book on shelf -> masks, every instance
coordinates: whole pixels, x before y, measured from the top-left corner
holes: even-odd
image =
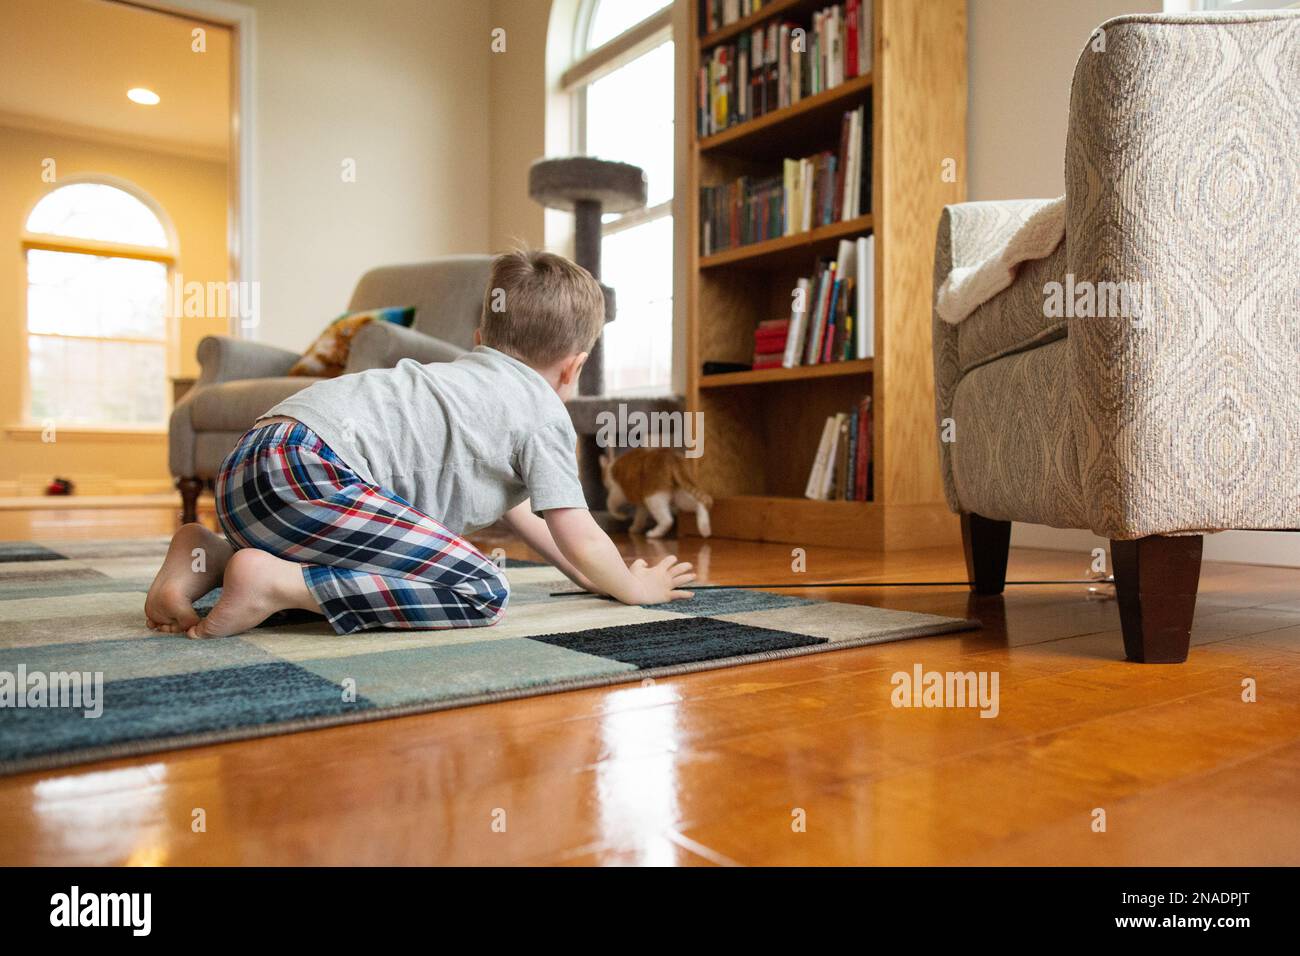
[[[872,63],[872,0],[848,0],[813,11],[806,22],[776,18],[754,25],[728,42],[709,49],[699,69],[697,92],[697,127],[700,137],[712,135],[734,125],[792,105],[870,72]],[[729,7],[706,2],[702,6],[702,31],[707,34],[761,10],[760,5]],[[732,10],[738,15],[727,19]]]
[[[852,416],[841,412],[837,417],[839,428],[839,434],[836,447],[835,468],[826,488],[827,499],[844,498],[842,490],[847,487],[846,480],[848,472],[849,424]]]
[[[858,218],[870,209],[870,117],[867,105],[843,113],[837,150],[825,150],[804,158],[782,160],[779,176],[742,176],[730,182],[700,187],[701,255],[708,255],[760,241],[798,234],[818,227]]]
[[[856,412],[857,417],[854,423],[855,445],[854,466],[852,477],[853,500],[864,501],[872,500],[874,496],[872,476],[872,444],[873,440],[872,399],[869,394],[860,399]]]
[[[786,346],[783,356],[782,365],[788,368],[798,365],[807,331],[809,314],[808,299],[811,288],[811,280],[807,278],[799,278],[792,296],[792,304]]]
[[[710,33],[761,11],[763,6],[770,4],[773,0],[702,0],[700,7],[700,29],[702,33]]]
[[[791,367],[870,358],[874,353],[874,236],[840,240],[836,257],[818,259],[812,276],[799,279],[792,295],[792,306],[782,360],[783,367]]]
[[[830,259],[819,260],[814,277],[815,282],[813,295],[810,301],[812,308],[806,346],[802,364],[807,365],[818,364],[823,350],[823,340],[830,321],[831,291],[834,286],[837,263]]]
[[[825,421],[805,490],[805,497],[814,500],[868,501],[873,499],[871,395],[866,394],[850,410],[829,416]]]
[[[776,319],[760,322],[755,331],[753,369],[781,367],[783,361],[789,332],[790,319]]]
[[[839,241],[836,257],[818,258],[812,276],[799,278],[792,292],[790,316],[760,322],[755,329],[752,369],[781,367],[790,368],[870,358],[874,355],[875,302],[874,291],[874,235]],[[706,363],[704,372],[731,371],[744,366],[730,365],[724,370],[719,363]]]
[[[702,375],[707,376],[751,371],[752,367],[751,363],[708,360],[702,364]]]
[[[875,233],[855,239],[854,270],[856,296],[853,317],[854,354],[856,358],[874,357],[875,327]]]
[[[805,497],[815,500],[821,500],[825,477],[832,448],[838,434],[838,416],[831,416],[825,420],[820,440],[806,487],[805,492]]]

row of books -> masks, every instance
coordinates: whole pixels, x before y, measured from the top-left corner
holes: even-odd
[[[765,4],[765,0],[704,0],[700,6],[701,32],[707,34],[760,11]],[[767,4],[772,0],[766,0]]]
[[[734,42],[714,47],[700,68],[697,80],[697,127],[700,137],[715,134],[731,126],[796,103],[870,71],[872,59],[872,29],[871,0],[848,0],[813,13],[809,26],[774,19],[741,33]]]
[[[791,317],[762,321],[755,329],[752,369],[821,364],[872,357],[874,349],[874,236],[869,235],[853,240],[841,240],[836,258],[819,259],[812,277],[799,279],[793,293]]]
[[[767,239],[796,234],[821,226],[858,217],[871,208],[870,115],[865,105],[843,113],[838,150],[826,150],[808,157],[783,160],[781,176],[759,177],[743,176],[729,183],[701,187],[701,249],[703,256]]]
[[[754,355],[752,365],[753,369],[775,368],[783,366],[791,322],[790,318],[761,321],[755,331],[754,340]]]
[[[787,321],[780,366],[788,367],[870,358],[874,353],[875,297],[874,234],[853,239],[840,240],[835,259],[819,258],[812,277],[799,279],[792,297],[791,315]]]
[[[805,491],[805,497],[816,500],[870,501],[873,497],[873,480],[871,395],[864,395],[851,410],[830,416],[826,419]]]

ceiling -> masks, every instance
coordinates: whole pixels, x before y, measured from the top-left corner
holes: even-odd
[[[36,127],[75,134],[102,134],[120,141],[131,141],[216,158],[225,158],[230,128],[230,35],[228,29],[107,0],[2,0],[0,8],[0,125]],[[145,108],[126,99],[127,89],[146,86],[160,95],[160,104]],[[192,29],[205,29],[206,53],[192,51]]]

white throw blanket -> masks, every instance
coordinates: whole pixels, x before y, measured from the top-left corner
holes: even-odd
[[[1065,196],[1040,202],[1017,231],[977,265],[953,269],[940,288],[936,305],[939,315],[945,322],[956,325],[968,317],[981,306],[1013,283],[1020,263],[1049,256],[1065,237]]]

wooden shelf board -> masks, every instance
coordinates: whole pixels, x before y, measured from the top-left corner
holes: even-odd
[[[756,385],[772,382],[783,382],[840,376],[866,374],[872,371],[872,359],[833,362],[789,368],[774,368],[700,376],[699,388],[712,388],[734,386]]]
[[[820,243],[843,238],[870,231],[873,227],[872,218],[869,214],[851,219],[822,226],[806,231],[737,247],[701,257],[698,264],[701,270],[738,263],[757,264],[763,260],[794,251],[806,252]]]
[[[792,496],[768,495],[737,495],[717,498],[712,511],[713,533],[721,537],[782,542],[792,544],[879,550],[900,550],[931,547],[957,547],[960,543],[959,522],[944,503],[888,504],[882,501],[821,501]]]
[[[847,105],[849,101],[870,89],[874,76],[869,73],[848,80],[834,87],[803,99],[796,103],[731,126],[719,132],[697,140],[697,148],[702,154],[723,147],[752,146],[756,140],[771,137],[770,145],[787,151],[790,143],[799,141],[802,137],[790,121],[814,119],[824,111],[833,112]]]
[[[755,506],[769,506],[799,508],[805,508],[811,510],[844,510],[877,509],[885,507],[878,501],[865,501],[825,500],[811,499],[801,496],[767,495],[731,495],[717,500],[742,507]]]
[[[772,0],[757,11],[700,37],[699,44],[701,51],[725,42],[762,22],[774,17],[791,11],[803,4],[806,0]]]
[[[884,542],[885,508],[877,502],[823,501],[791,496],[769,495],[735,495],[715,499],[712,515],[713,532],[719,536],[753,540],[780,541],[808,546],[813,544],[834,547],[854,547],[881,550]]]

